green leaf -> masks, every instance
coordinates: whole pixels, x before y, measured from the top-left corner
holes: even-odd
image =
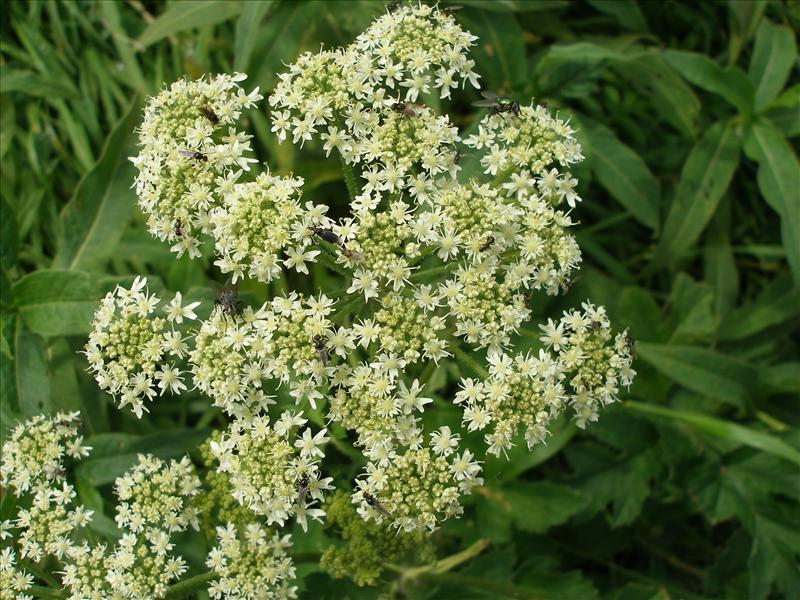
[[[509,13],[465,12],[458,17],[470,31],[479,38],[478,44],[473,50],[473,57],[477,64],[477,68],[485,78],[486,86],[497,91],[509,91],[517,88],[525,83],[528,71],[522,29],[514,16]]]
[[[781,216],[781,232],[783,243],[796,286],[800,286],[800,191],[800,163],[788,142],[775,127],[763,121],[757,121],[748,128],[745,137],[744,149],[747,156],[759,163],[757,178],[759,188],[766,201]]]
[[[652,451],[648,450],[615,462],[598,472],[592,472],[582,487],[582,491],[590,497],[591,507],[595,510],[602,510],[610,503],[613,511],[610,520],[611,527],[619,527],[633,522],[641,512],[643,504],[650,492],[650,482],[657,473],[657,464]]]
[[[656,253],[655,264],[675,263],[683,256],[697,240],[705,227],[713,216],[721,198],[726,191],[738,164],[740,143],[733,122],[718,122],[710,128],[689,154],[683,167],[673,203],[672,203]]]
[[[723,68],[703,54],[679,50],[664,50],[664,58],[684,77],[693,84],[705,90],[719,95],[735,107],[743,114],[751,114],[753,110],[754,97],[755,89],[742,70],[736,67]]]
[[[789,26],[775,25],[767,19],[763,19],[756,32],[754,49],[748,73],[748,77],[756,89],[755,96],[755,110],[760,110],[768,105],[771,101],[775,99],[783,88],[797,59],[796,33]]]
[[[740,53],[745,43],[753,34],[768,4],[767,2],[759,2],[735,0],[728,0],[730,29],[729,38],[728,64],[732,65],[736,63]]]
[[[19,247],[18,228],[16,213],[4,197],[0,197],[0,266],[5,269],[11,269],[16,262]]]
[[[675,382],[691,390],[706,396],[743,409],[753,396],[753,388],[757,381],[757,373],[754,368],[744,362],[714,351],[690,346],[666,345],[646,343],[637,343],[637,354],[660,372]]]
[[[136,170],[127,158],[127,152],[134,148],[131,142],[135,125],[140,115],[140,101],[135,97],[125,114],[116,125],[107,139],[101,157],[82,179],[69,203],[61,210],[61,234],[56,255],[52,266],[57,269],[90,270],[102,268],[105,262],[114,250],[133,211],[136,196],[130,188]]]
[[[519,482],[511,483],[499,489],[486,489],[484,495],[495,503],[496,509],[506,511],[514,524],[522,530],[535,533],[541,533],[552,527],[563,523],[586,506],[588,499],[573,487],[542,481],[544,482]]]
[[[584,126],[583,131],[589,143],[589,154],[593,170],[601,184],[638,220],[653,230],[658,228],[658,206],[660,194],[660,184],[639,155],[619,140],[610,129],[590,119],[584,118],[580,120]]]
[[[685,423],[705,433],[734,443],[746,445],[785,459],[800,466],[800,452],[779,438],[729,421],[698,413],[694,413],[633,401],[626,401],[624,406],[637,412]]]
[[[13,295],[23,321],[30,330],[44,336],[69,335],[79,335],[88,333],[94,313],[103,294],[103,284],[110,285],[110,279],[100,279],[86,272],[55,270],[40,270],[27,275],[15,283],[12,288]]]
[[[758,334],[770,328],[791,326],[800,316],[800,290],[795,290],[774,298],[758,299],[735,310],[723,321],[720,327],[718,337],[719,341],[730,341],[742,339]]]
[[[615,17],[622,26],[632,31],[641,32],[647,31],[647,23],[637,3],[633,0],[589,0],[589,4],[594,8],[604,13]]]
[[[4,64],[0,69],[0,82],[2,86],[3,93],[18,92],[30,96],[48,99],[59,98],[67,98],[75,95],[75,90],[63,84],[58,80],[45,75],[26,70],[12,69]]]
[[[251,58],[260,31],[260,24],[264,17],[270,10],[275,2],[271,0],[264,0],[245,3],[242,13],[237,21],[234,44],[234,71],[246,72],[250,64]]]
[[[165,12],[160,15],[146,27],[138,39],[138,43],[144,48],[164,38],[186,30],[217,24],[237,16],[243,11],[242,2],[215,0],[210,1],[198,0],[183,0],[170,4]]]

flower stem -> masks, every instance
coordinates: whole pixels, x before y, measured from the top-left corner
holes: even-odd
[[[27,591],[31,593],[38,598],[54,598],[58,599],[65,598],[64,593],[60,590],[58,590],[47,587],[35,585],[32,585]]]
[[[205,589],[208,583],[209,583],[218,577],[218,574],[212,571],[210,571],[188,578],[173,585],[168,588],[164,597],[166,599],[172,599],[176,600],[188,596],[188,595],[201,589]]]
[[[343,156],[339,153],[340,162],[343,172],[345,183],[347,188],[351,203],[354,201],[359,192],[359,191],[355,174],[351,166],[346,161]]]

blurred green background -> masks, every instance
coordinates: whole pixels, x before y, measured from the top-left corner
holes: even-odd
[[[562,421],[548,443],[531,453],[516,447],[509,461],[486,460],[486,485],[467,504],[465,516],[435,534],[440,557],[459,551],[480,538],[492,540],[489,549],[447,577],[404,586],[406,598],[564,598],[569,599],[800,598],[800,176],[796,147],[800,128],[800,90],[796,38],[800,15],[798,2],[478,1],[459,0],[458,22],[480,38],[474,54],[484,88],[549,105],[576,125],[587,159],[575,170],[584,202],[574,211],[584,262],[580,277],[565,298],[536,298],[533,320],[519,337],[523,349],[541,321],[587,299],[606,305],[615,326],[637,339],[636,383],[585,432]],[[153,286],[211,300],[210,280],[222,280],[207,254],[200,261],[178,260],[147,232],[132,189],[135,134],[143,99],[180,77],[238,70],[248,74],[247,89],[258,85],[267,96],[282,69],[302,51],[347,44],[386,8],[383,2],[128,2],[5,2],[2,9],[1,84],[2,229],[1,410],[3,437],[15,422],[41,412],[82,409],[93,453],[75,472],[81,501],[97,512],[96,533],[115,534],[110,484],[143,450],[168,458],[192,451],[222,420],[202,396],[160,400],[142,421],[117,410],[86,373],[81,350],[99,297],[119,282],[147,273]],[[279,174],[291,171],[306,178],[305,195],[343,215],[348,202],[339,167],[312,144],[300,150],[271,136],[265,104],[245,116],[258,158]],[[346,581],[333,581],[312,562],[300,566],[301,598],[376,598],[392,585],[361,589]],[[429,389],[437,400],[429,422],[458,424],[458,412],[447,402],[459,377],[471,373],[464,361],[444,364],[432,376]],[[309,279],[286,278],[272,286],[243,284],[244,299],[256,305],[281,289],[333,289],[341,286],[335,275],[318,267]],[[477,124],[470,89],[442,106],[466,133]],[[342,489],[361,466],[350,455],[331,452],[324,467]],[[316,526],[294,537],[297,551],[318,552],[331,543],[335,533]],[[188,537],[179,546],[194,568],[202,570],[205,541]]]

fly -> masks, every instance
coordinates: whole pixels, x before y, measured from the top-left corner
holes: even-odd
[[[307,495],[309,488],[310,481],[307,473],[303,473],[298,479],[296,483],[296,488],[298,495],[298,506],[305,506],[305,499]]]
[[[194,160],[202,162],[206,162],[208,160],[206,155],[203,153],[198,151],[194,151],[183,149],[179,149],[178,151],[181,156]]]
[[[217,125],[219,124],[219,118],[215,112],[207,105],[201,105],[198,109],[201,115],[208,119],[212,124]]]
[[[314,227],[310,229],[315,235],[323,240],[335,245],[341,245],[341,238],[331,230],[317,227]]]
[[[383,516],[387,518],[391,518],[389,513],[381,504],[375,497],[367,492],[363,492],[363,497],[365,501],[368,505],[379,513]]]
[[[324,368],[328,366],[328,356],[326,348],[322,336],[318,335],[313,338],[314,347],[321,362]]]
[[[487,251],[490,247],[494,244],[495,240],[494,236],[490,235],[482,245],[480,248],[480,251],[483,252]]]
[[[483,90],[482,95],[484,99],[473,103],[473,106],[484,107],[489,107],[489,114],[513,113],[518,116],[520,113],[520,106],[519,102],[510,97],[500,96],[495,93]]]
[[[214,303],[220,307],[224,314],[229,315],[234,315],[238,314],[240,304],[238,300],[238,287],[234,284],[225,286],[218,290]]]
[[[391,106],[391,110],[399,114],[410,117],[415,117],[419,114],[418,110],[422,106],[398,101]]]

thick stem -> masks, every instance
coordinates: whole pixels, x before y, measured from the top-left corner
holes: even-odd
[[[27,591],[31,593],[34,597],[39,598],[52,598],[61,599],[66,597],[64,593],[60,590],[53,589],[48,587],[40,586],[36,585],[32,585]]]
[[[179,582],[169,587],[164,597],[166,599],[177,599],[184,598],[192,593],[206,588],[208,584],[218,577],[217,572],[209,571]]]
[[[353,202],[359,193],[359,188],[355,173],[350,165],[346,161],[343,156],[339,153],[340,162],[343,172],[345,182],[351,202]]]

